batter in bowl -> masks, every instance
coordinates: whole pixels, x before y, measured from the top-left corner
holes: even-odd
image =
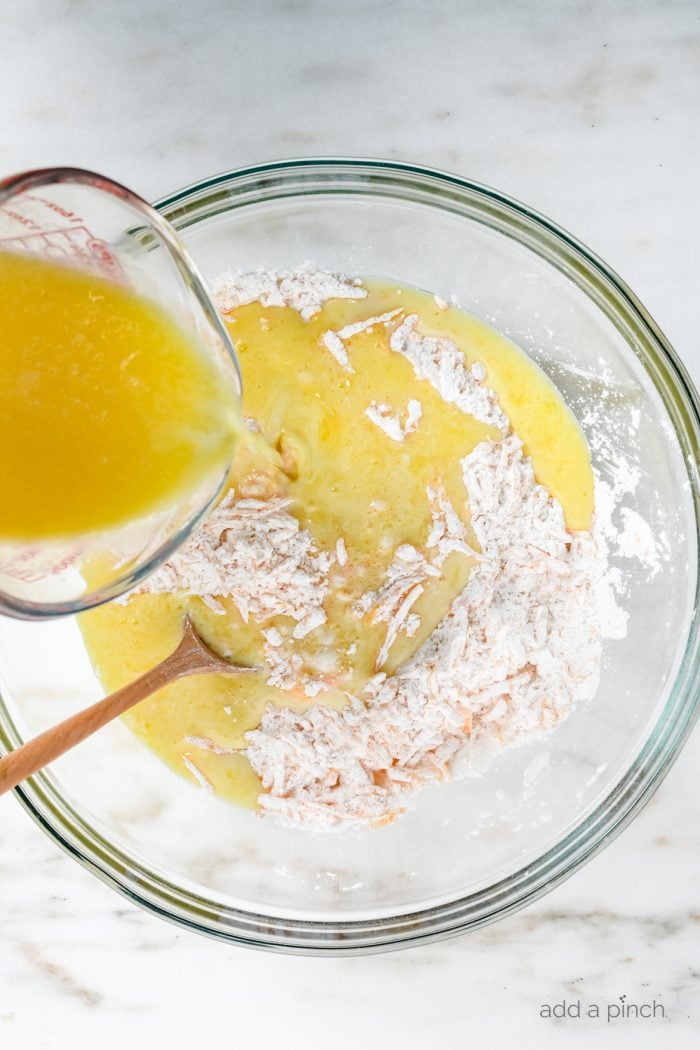
[[[81,616],[82,631],[97,674],[106,689],[116,690],[161,660],[177,645],[186,613],[213,649],[261,671],[240,678],[202,677],[175,683],[137,706],[125,720],[168,765],[206,790],[294,825],[320,831],[386,823],[404,810],[420,785],[460,775],[475,748],[499,748],[551,731],[579,700],[592,697],[597,685],[602,637],[621,629],[603,621],[606,545],[593,533],[594,478],[585,437],[553,384],[521,350],[489,326],[431,294],[385,280],[351,278],[303,268],[295,273],[223,274],[214,290],[240,356],[249,439],[239,447],[229,490],[199,531],[136,594]]]

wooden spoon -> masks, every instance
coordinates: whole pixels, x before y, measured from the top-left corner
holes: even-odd
[[[35,773],[152,694],[172,682],[184,677],[205,674],[234,674],[256,672],[257,668],[234,664],[216,655],[199,636],[190,621],[186,619],[182,640],[174,651],[160,663],[130,684],[61,722],[0,759],[0,795],[17,786],[21,781]]]

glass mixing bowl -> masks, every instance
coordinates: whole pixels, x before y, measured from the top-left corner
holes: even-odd
[[[481,776],[423,790],[412,810],[386,829],[325,835],[289,831],[207,796],[171,773],[120,724],[114,724],[20,788],[17,796],[39,824],[74,857],[137,904],[187,927],[242,944],[299,952],[344,953],[398,947],[474,928],[522,907],[564,879],[619,833],[652,794],[686,738],[696,714],[699,670],[697,655],[698,399],[686,372],[654,323],[620,279],[569,234],[504,195],[447,174],[384,161],[306,160],[257,166],[212,178],[160,201],[158,209],[177,229],[207,279],[227,268],[293,268],[305,261],[354,274],[386,275],[457,299],[523,346],[553,378],[588,430],[598,473],[611,480],[623,455],[642,476],[632,503],[666,545],[662,570],[654,575],[633,560],[619,562],[628,584],[626,639],[608,643],[600,690],[549,737],[500,754]],[[0,744],[8,749],[100,696],[74,619],[39,624],[0,622]]]

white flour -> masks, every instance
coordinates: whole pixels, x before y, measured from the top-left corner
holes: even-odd
[[[533,469],[492,390],[483,386],[487,371],[479,361],[468,367],[455,343],[446,338],[421,335],[415,314],[397,321],[399,310],[323,335],[323,343],[345,370],[353,370],[345,340],[376,323],[395,324],[389,347],[409,359],[418,378],[426,380],[449,402],[500,431],[501,439],[480,444],[461,464],[477,551],[468,544],[464,523],[439,484],[428,489],[433,521],[424,550],[405,544],[396,549],[382,586],[358,600],[354,612],[388,626],[373,679],[340,712],[317,702],[303,714],[268,704],[258,729],[247,734],[247,757],[264,785],[259,807],[285,824],[323,831],[392,821],[422,784],[465,774],[474,748],[511,746],[551,731],[576,703],[593,696],[598,685],[602,639],[625,635],[625,617],[614,596],[620,577],[607,567],[608,548],[655,563],[656,547],[644,522],[630,510],[622,523],[629,539],[620,541],[611,519],[621,492],[633,490],[638,479],[623,471],[614,486],[597,485],[594,532],[571,534],[566,529],[561,506],[535,481]],[[220,596],[230,595],[243,617],[263,622],[276,615],[289,615],[296,622],[291,640],[272,627],[264,630],[268,682],[283,690],[301,689],[311,698],[326,689],[323,680],[313,678],[293,643],[324,624],[331,565],[345,566],[348,555],[341,537],[332,552],[319,552],[281,499],[236,499],[230,495],[168,564],[156,572],[141,589],[197,594],[218,610]],[[290,305],[308,320],[329,297],[362,298],[359,280],[303,268],[295,273],[226,273],[213,284],[219,307],[226,310],[257,299],[266,305]],[[398,634],[414,635],[420,624],[413,605],[454,551],[473,559],[468,583],[427,641],[389,677],[381,669]],[[420,402],[410,402],[404,420],[387,405],[372,403],[366,414],[394,440],[401,441],[420,420]],[[211,750],[205,738],[191,737],[192,746]],[[191,757],[182,757],[189,771],[202,778]]]
[[[401,631],[411,638],[421,625],[417,615],[410,610],[425,590],[430,578],[440,578],[442,565],[449,554],[457,552],[479,561],[482,556],[471,548],[466,540],[466,530],[442,486],[427,489],[432,512],[432,524],[426,545],[428,557],[409,544],[399,546],[387,571],[385,583],[379,590],[366,592],[353,608],[358,616],[368,615],[372,623],[387,622],[386,636],[376,659],[375,670],[379,671],[385,664],[393,644]]]
[[[328,331],[321,336],[322,343],[344,370],[352,373],[354,370],[351,365],[349,355],[345,345],[336,332]]]
[[[372,316],[352,324],[347,325],[335,331],[326,331],[321,337],[322,343],[345,371],[354,372],[345,343],[354,336],[364,331],[372,331],[375,325],[381,324],[385,325],[398,315],[402,313],[401,309],[396,309],[380,315]]]
[[[417,331],[418,319],[417,315],[409,315],[391,335],[390,346],[393,351],[403,354],[411,363],[417,378],[427,380],[447,402],[456,404],[462,411],[487,424],[496,427],[505,435],[510,429],[508,419],[498,403],[497,397],[493,391],[480,385],[486,374],[482,364],[478,362],[479,370],[469,369],[461,352],[452,340],[444,337],[426,337]]]
[[[332,555],[317,552],[308,532],[301,529],[298,521],[287,509],[292,500],[281,498],[266,500],[245,498],[238,499],[230,492],[183,546],[133,593],[170,593],[199,596],[216,612],[226,612],[216,598],[230,596],[245,622],[251,617],[263,622],[277,615],[289,616],[296,621],[294,637],[302,637],[327,619],[322,605],[328,588],[327,573],[333,559]]]
[[[267,791],[260,798],[261,807],[288,824],[327,830],[387,822],[403,809],[411,792],[426,782],[457,776],[471,748],[484,737],[502,748],[551,731],[576,702],[594,695],[598,682],[602,638],[608,633],[599,594],[605,569],[596,539],[587,533],[572,537],[565,527],[561,508],[537,482],[517,436],[500,441],[480,444],[462,463],[472,514],[472,524],[482,552],[465,588],[427,642],[393,676],[375,675],[360,698],[339,712],[319,706],[302,715],[269,705],[258,730],[248,734],[248,757]]]
[[[617,553],[622,557],[638,559],[650,568],[652,576],[657,574],[661,568],[661,559],[658,552],[656,541],[648,524],[635,509],[627,507],[621,507],[620,514],[623,526],[617,537]]]
[[[390,405],[373,401],[365,411],[367,417],[388,435],[394,441],[401,442],[410,434],[417,430],[422,416],[422,405],[417,399],[410,399],[403,420],[400,413],[393,413]]]
[[[388,658],[389,651],[401,630],[409,637],[413,636],[420,625],[418,617],[411,612],[412,607],[424,591],[429,576],[440,577],[440,571],[429,563],[415,547],[405,544],[398,547],[394,555],[394,559],[388,568],[384,585],[379,590],[367,592],[355,605],[353,610],[359,617],[369,613],[370,623],[387,623],[385,639],[377,656],[375,670],[381,669]]]
[[[320,310],[324,302],[333,299],[358,299],[366,297],[367,293],[360,279],[320,270],[306,264],[293,271],[274,272],[261,270],[250,272],[236,270],[226,271],[213,280],[211,288],[218,307],[223,313],[257,300],[264,306],[290,307],[298,311],[304,320],[308,320]]]
[[[209,794],[213,794],[213,788],[207,779],[201,771],[187,754],[181,756],[183,764],[186,768],[199,784],[201,788]]]

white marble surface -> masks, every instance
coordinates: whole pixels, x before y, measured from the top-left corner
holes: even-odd
[[[695,325],[700,224],[696,193],[700,162],[696,104],[700,87],[700,8],[695,0],[565,0],[557,5],[531,0],[388,2],[202,0],[189,8],[159,0],[122,0],[117,4],[7,0],[0,9],[0,171],[67,162],[102,169],[151,197],[218,170],[281,156],[336,153],[409,159],[459,171],[525,200],[575,232],[621,272],[658,320],[700,382],[700,358]],[[692,1047],[700,1041],[700,899],[700,839],[695,768],[700,756],[697,733],[648,808],[608,850],[538,904],[493,927],[458,940],[388,956],[329,961],[257,954],[209,942],[136,911],[61,854],[10,798],[0,799],[0,1045],[24,1050],[206,1045],[206,1039],[291,1047],[379,1045],[389,1048],[486,1046],[569,1047]],[[605,1006],[623,995],[636,1002],[662,1002],[667,1019],[605,1021]],[[543,1020],[539,1008],[565,999],[602,1006],[602,1019]]]

